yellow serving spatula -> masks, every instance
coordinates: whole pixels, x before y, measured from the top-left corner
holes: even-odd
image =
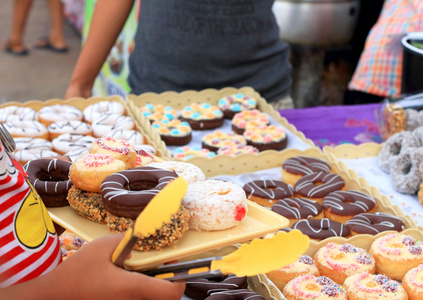
[[[160,266],[159,268],[152,270],[144,271],[143,274],[173,281],[178,280],[214,277],[223,274],[228,274],[232,273],[239,277],[244,276],[252,276],[278,269],[295,262],[307,249],[309,245],[309,238],[298,230],[293,230],[288,233],[281,231],[269,238],[255,239],[249,244],[244,244],[237,250],[228,255],[221,257],[216,257]]]
[[[127,230],[124,237],[115,250],[112,256],[112,262],[116,265],[122,267],[124,262],[135,245],[140,236],[149,236],[162,227],[164,223],[170,222],[171,218],[180,208],[181,202],[187,191],[188,183],[183,177],[177,177],[163,188],[148,204],[137,218],[134,224],[134,227]]]

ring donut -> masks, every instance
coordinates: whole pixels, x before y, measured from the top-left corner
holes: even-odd
[[[330,172],[331,170],[329,165],[324,160],[312,157],[304,156],[296,156],[286,159],[282,164],[282,180],[288,184],[294,185],[296,181],[305,175],[308,175],[317,172]]]
[[[202,279],[188,280],[186,281],[186,285],[185,294],[190,297],[194,299],[204,299],[212,293],[221,291],[237,289],[243,289],[247,288],[247,276],[238,277],[233,274],[229,274],[227,277],[223,277],[209,279],[201,278]]]
[[[289,220],[289,225],[287,226],[292,226],[296,222],[303,219],[322,219],[324,214],[322,207],[318,202],[303,198],[296,198],[290,199],[286,198],[278,200],[272,207],[271,210],[283,216]]]
[[[251,200],[264,206],[270,207],[280,199],[288,198],[293,197],[294,191],[291,185],[287,185],[287,184],[281,181],[277,180],[257,180],[246,183],[243,188],[247,195],[247,198]]]
[[[18,137],[24,137],[37,138],[48,139],[49,133],[46,126],[38,121],[32,120],[23,120],[25,121],[13,122],[7,122],[2,124],[7,130],[13,138]]]
[[[312,239],[320,241],[320,240],[325,239],[331,237],[347,237],[351,235],[350,231],[344,224],[324,218],[320,220],[318,219],[304,219],[297,222],[292,225],[291,228],[300,230],[303,234],[307,235]]]
[[[126,130],[133,130],[135,127],[135,123],[131,117],[129,116],[111,113],[106,114],[102,115],[91,123],[93,135],[96,137],[100,138],[108,135],[112,132],[119,129]]]
[[[69,177],[69,170],[72,163],[56,159],[39,159],[30,161],[23,167],[28,174],[28,178],[31,183],[40,196],[45,205],[49,207],[57,207],[69,205],[67,198],[66,200],[68,192],[72,185],[72,183]]]
[[[88,106],[83,110],[84,120],[89,123],[91,123],[102,115],[104,114],[111,113],[122,115],[126,114],[125,113],[125,109],[124,106],[120,103],[112,101],[101,101]]]
[[[418,192],[423,176],[423,171],[420,167],[423,161],[423,148],[421,147],[419,148],[410,148],[402,150],[400,154],[397,155],[390,158],[389,165],[390,174],[391,182],[392,186],[397,192],[407,194],[414,194]]]
[[[82,121],[83,117],[83,114],[81,110],[73,106],[69,105],[61,104],[51,105],[45,106],[40,109],[38,113],[38,120],[46,126],[48,126],[52,123],[59,121]]]
[[[391,230],[402,232],[405,228],[403,221],[399,218],[395,216],[388,214],[380,212],[375,212],[373,213],[362,213],[353,217],[345,223],[351,232],[352,235],[362,234],[366,234],[375,235],[381,232]]]
[[[325,299],[344,300],[348,300],[345,289],[341,285],[337,284],[332,280],[326,276],[302,275],[288,282],[282,292],[286,299],[294,300],[307,299]]]
[[[37,111],[29,107],[27,107],[11,105],[0,109],[0,123],[15,122],[21,122],[25,120],[32,121],[36,121],[37,119]]]

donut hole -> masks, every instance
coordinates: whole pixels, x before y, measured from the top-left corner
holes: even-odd
[[[125,186],[124,188],[131,191],[136,191],[149,190],[155,188],[158,184],[158,182],[140,181],[132,182]]]
[[[401,148],[402,148],[401,144],[394,143],[391,148],[390,151],[391,154],[393,155],[397,155],[401,152]]]
[[[68,174],[63,173],[58,170],[53,170],[49,172],[43,171],[42,171],[37,174],[37,178],[42,181],[48,181],[46,182],[55,181],[65,181],[69,179],[69,178]]]
[[[402,174],[409,174],[411,170],[412,166],[411,162],[409,161],[406,163],[402,166],[401,166],[400,170]]]

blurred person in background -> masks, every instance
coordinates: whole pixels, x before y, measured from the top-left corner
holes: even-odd
[[[3,50],[11,54],[24,56],[28,54],[28,49],[23,41],[25,29],[29,14],[32,6],[33,0],[15,0],[14,3],[11,32],[8,39],[3,42],[2,46]],[[35,43],[33,47],[40,49],[45,49],[60,53],[67,52],[68,48],[65,39],[63,29],[64,24],[63,11],[63,4],[61,0],[47,0],[51,22],[50,31],[48,36],[39,38]]]

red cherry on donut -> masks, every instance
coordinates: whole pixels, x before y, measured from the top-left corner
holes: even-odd
[[[236,221],[240,221],[244,218],[246,214],[246,210],[244,206],[240,205],[236,206],[235,212],[235,216],[234,216]]]

